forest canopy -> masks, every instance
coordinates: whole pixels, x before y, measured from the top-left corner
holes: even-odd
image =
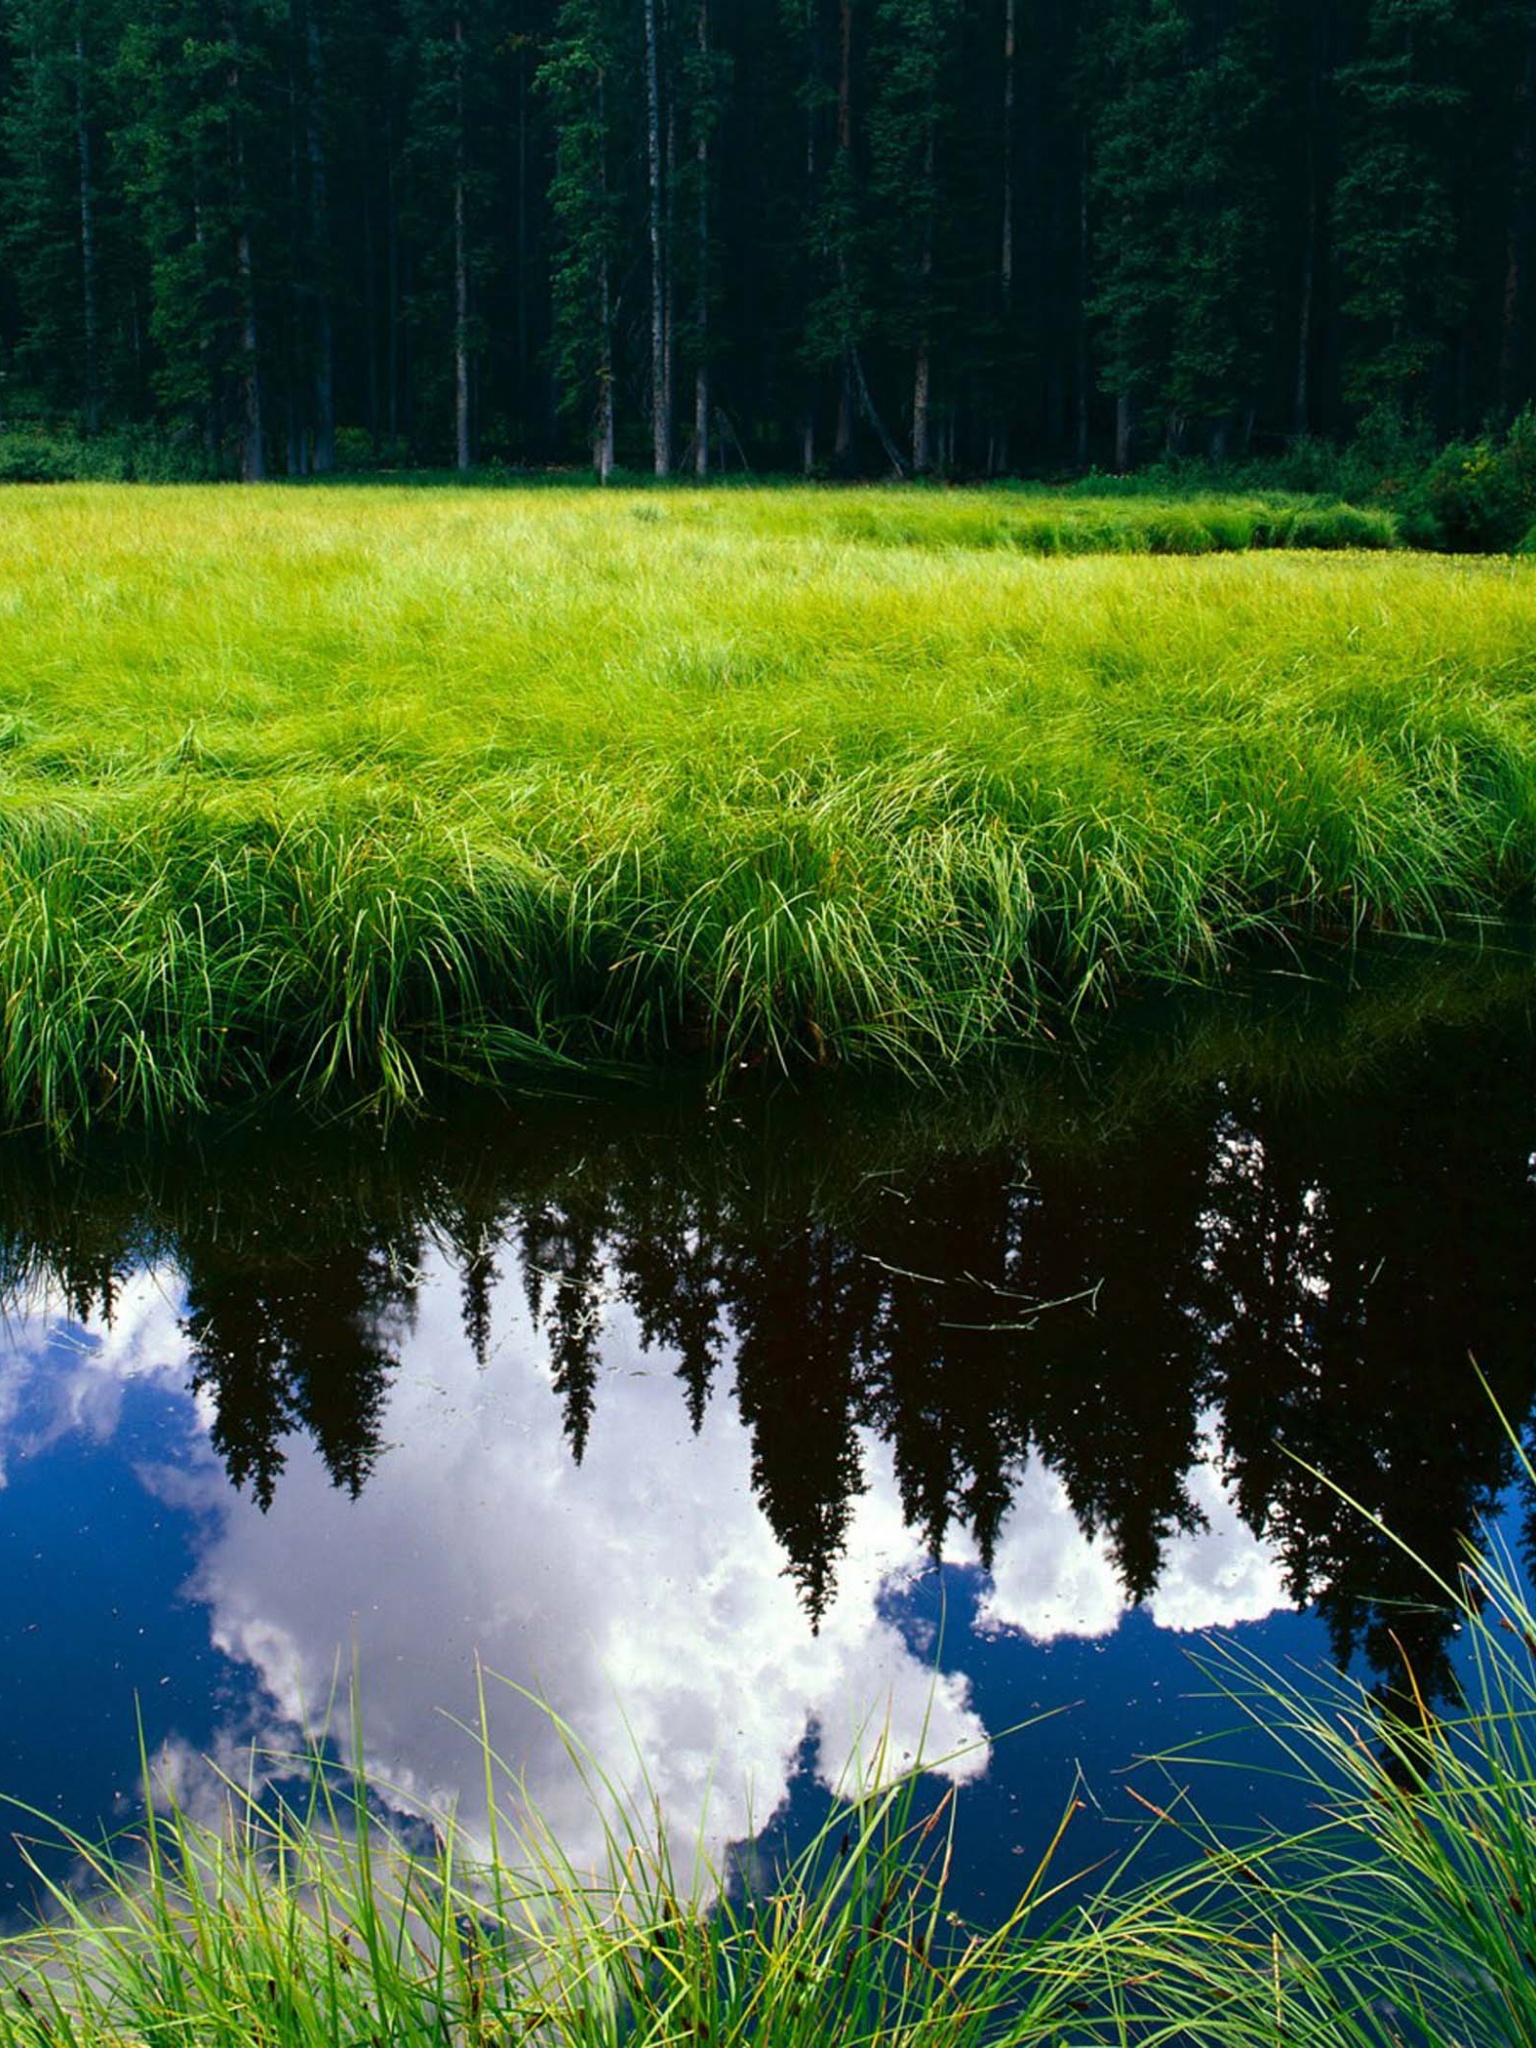
[[[0,58],[0,420],[94,435],[140,432],[188,474],[311,474],[342,466],[511,464],[856,474],[1047,475],[1168,455],[1264,456],[1318,437],[1461,439],[1509,423],[1536,391],[1531,269],[1536,148],[1536,0],[5,0]]]

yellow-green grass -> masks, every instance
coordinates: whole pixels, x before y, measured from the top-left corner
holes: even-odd
[[[300,491],[83,486],[6,490],[0,511],[0,1117],[66,1123],[105,1102],[120,1114],[163,1114],[289,1078],[316,1092],[363,1087],[409,1098],[435,1065],[479,1074],[528,1057],[815,1056],[946,1066],[990,1040],[1023,1036],[1128,982],[1211,974],[1254,935],[1384,925],[1421,931],[1506,902],[1536,867],[1536,568],[1362,552],[1043,558],[977,533],[1037,497],[1011,494]]]

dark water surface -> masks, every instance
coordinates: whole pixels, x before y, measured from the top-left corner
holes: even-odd
[[[1441,1569],[1454,1567],[1460,1533],[1495,1511],[1518,1542],[1526,1521],[1506,1441],[1469,1360],[1522,1424],[1536,1401],[1536,1103],[1527,964],[1470,952],[1382,965],[1352,994],[1291,977],[1134,1019],[1090,1060],[1064,1055],[943,1093],[831,1083],[593,1099],[458,1103],[405,1129],[275,1122],[149,1146],[93,1144],[64,1162],[21,1140],[0,1151],[0,1275],[9,1309],[0,1366],[0,1789],[79,1826],[132,1817],[139,1788],[136,1722],[194,1801],[207,1790],[201,1758],[291,1739],[357,1662],[368,1759],[409,1793],[483,1810],[474,1743],[475,1661],[547,1696],[621,1781],[646,1768],[678,1830],[723,1843],[814,1816],[880,1734],[964,1784],[960,1903],[984,1911],[1016,1890],[1076,1789],[1088,1804],[1071,1840],[1095,1855],[1158,1780],[1126,1767],[1234,1722],[1189,1659],[1204,1630],[1228,1630],[1278,1661],[1349,1661],[1390,1693],[1407,1654],[1426,1688],[1452,1685],[1456,1645],[1397,1548],[1312,1472],[1321,1470]],[[495,1740],[578,1854],[594,1824],[553,1728],[520,1694],[491,1688]],[[1202,1774],[1201,1802],[1223,1822],[1299,1819],[1301,1806],[1253,1735],[1220,1746],[1239,1769]],[[30,1895],[25,1870],[0,1849],[0,1918]]]

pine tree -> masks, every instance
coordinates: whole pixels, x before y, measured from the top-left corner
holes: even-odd
[[[1347,112],[1346,149],[1333,209],[1346,286],[1343,310],[1356,323],[1349,351],[1348,395],[1363,412],[1374,408],[1402,420],[1431,405],[1430,376],[1444,359],[1451,329],[1466,302],[1467,286],[1459,265],[1457,214],[1452,179],[1467,102],[1462,70],[1466,9],[1453,0],[1370,0],[1364,50],[1339,76]]]
[[[1536,391],[1536,0],[773,0],[135,0],[0,0],[0,359],[16,399],[85,429],[148,419],[214,473],[326,470],[341,432],[364,428],[380,458],[471,462],[480,454],[563,459],[584,444],[605,476],[617,459],[805,468],[998,471],[1101,459],[1115,456],[1352,432],[1370,412],[1450,436],[1513,417]]]
[[[1262,139],[1270,107],[1261,56],[1273,29],[1268,0],[1115,0],[1106,23],[1108,70],[1095,139],[1095,186],[1101,221],[1094,311],[1102,327],[1102,380],[1121,405],[1123,442],[1129,413],[1139,408],[1161,425],[1167,446],[1180,448],[1191,425],[1205,425],[1219,453],[1232,415],[1252,413],[1262,384],[1264,343],[1269,329],[1274,232]]]
[[[133,115],[125,130],[129,195],[136,207],[151,274],[151,332],[160,353],[155,387],[169,416],[199,426],[209,462],[217,466],[233,445],[241,477],[253,481],[265,476],[262,324],[264,288],[261,193],[282,189],[252,161],[263,133],[258,116],[271,66],[263,32],[272,30],[272,15],[259,0],[161,0],[129,25],[121,47],[120,80]]]
[[[596,472],[605,482],[614,465],[616,440],[615,275],[618,259],[620,217],[613,182],[618,155],[613,136],[613,80],[620,75],[625,46],[606,0],[560,0],[548,55],[539,76],[552,108],[557,138],[550,194],[557,235],[552,271],[554,325],[553,348],[562,412],[588,426]]]
[[[926,474],[933,466],[931,419],[935,324],[939,314],[935,288],[936,245],[940,231],[939,146],[949,108],[946,57],[956,31],[957,0],[878,0],[872,72],[877,82],[869,116],[873,198],[879,210],[889,277],[888,334],[912,358],[911,465],[915,474]]]
[[[107,135],[114,116],[110,67],[116,25],[110,7],[85,8],[84,0],[10,0],[4,19],[15,60],[11,89],[3,109],[3,136],[9,172],[4,181],[0,234],[22,316],[16,359],[25,378],[50,405],[77,414],[87,434],[99,427],[110,383],[132,384],[108,326],[107,293],[110,275],[122,262],[121,197],[107,150]]]

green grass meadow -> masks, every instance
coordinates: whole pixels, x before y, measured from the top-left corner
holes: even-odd
[[[286,1081],[311,1094],[413,1099],[431,1074],[700,1053],[715,1059],[879,1061],[940,1072],[984,1044],[1039,1036],[1130,984],[1215,976],[1245,945],[1306,932],[1427,931],[1508,905],[1536,869],[1536,563],[1432,558],[1392,549],[1387,517],[1298,500],[1168,501],[1030,492],[263,489],[11,486],[0,499],[0,1119],[67,1125],[94,1111],[158,1118]]]

